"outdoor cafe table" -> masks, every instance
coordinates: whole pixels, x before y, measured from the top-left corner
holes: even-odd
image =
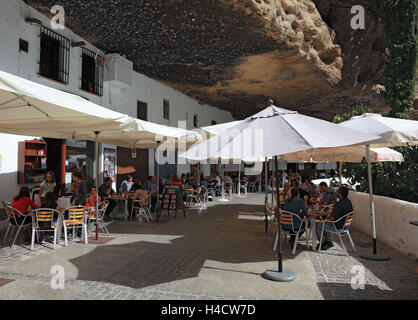
[[[312,210],[307,214],[308,225],[306,229],[307,231],[306,237],[310,240],[312,248],[312,250],[315,250],[317,243],[316,227],[316,223],[323,223],[321,222],[317,222],[318,217],[321,220],[326,217],[331,213],[329,212],[317,210]]]
[[[114,195],[108,198],[109,199],[114,200],[118,202],[117,211],[118,209],[118,216],[119,214],[119,203],[122,202],[123,206],[124,213],[124,217],[125,221],[127,221],[129,216],[128,207],[128,202],[132,199],[127,196],[126,197],[122,195]]]

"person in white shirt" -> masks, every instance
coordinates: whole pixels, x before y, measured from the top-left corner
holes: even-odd
[[[121,190],[120,190],[122,194],[126,192],[134,191],[133,189],[132,191],[133,183],[134,185],[132,176],[127,176],[125,180],[122,182],[121,186]]]

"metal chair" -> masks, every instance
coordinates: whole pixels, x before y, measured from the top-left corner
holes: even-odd
[[[58,226],[58,222],[59,212],[53,209],[43,208],[33,210],[32,223],[31,250],[34,250],[35,236],[38,236],[38,243],[39,239],[38,233],[43,232],[54,232],[54,236],[53,247],[54,251],[56,249],[57,235],[57,229],[61,226]],[[44,230],[45,226],[42,224],[45,224],[48,223],[50,228]],[[56,216],[57,220],[54,219],[54,216]]]
[[[351,226],[354,214],[354,210],[335,221],[328,220],[324,219],[322,227],[320,242],[319,251],[320,253],[322,246],[323,235],[325,230],[325,223],[330,223],[334,226],[334,230],[327,230],[327,232],[330,232],[334,234],[337,234],[340,240],[343,249],[346,255],[349,256],[343,241],[342,236],[348,236],[349,239],[353,249],[355,252],[357,251],[355,247],[354,243],[349,232],[349,230]],[[344,225],[343,225],[342,229],[338,229],[336,225],[339,221],[344,221]]]
[[[149,195],[143,199],[139,200],[140,199],[133,200],[131,211],[131,219],[132,221],[133,214],[139,215],[143,214],[148,222],[153,219],[151,213],[149,209],[150,200],[152,195],[151,194]]]
[[[225,183],[225,193],[228,193],[228,197],[229,195],[232,199],[233,187],[232,183]]]
[[[295,255],[297,245],[300,233],[305,230],[305,223],[304,219],[300,218],[300,216],[294,213],[282,210],[281,212],[280,221],[280,226],[283,232],[284,237],[286,237],[286,235],[295,235],[296,233],[296,236],[293,247],[292,254]],[[296,218],[300,223],[299,228],[295,228],[293,218]],[[277,247],[278,235],[277,233],[275,241],[274,250],[275,251]],[[306,243],[307,247],[309,246],[308,242],[308,238],[306,236]]]
[[[13,230],[17,229],[15,233],[15,235],[13,241],[10,246],[12,248],[16,241],[20,231],[22,227],[33,224],[32,223],[32,219],[30,215],[25,215],[20,212],[16,209],[14,209],[10,203],[6,201],[2,201],[2,203],[7,213],[8,217],[9,225],[5,234],[2,242],[4,244],[8,235],[10,230],[9,243],[13,234]],[[18,217],[22,217],[22,219],[21,223],[18,223]]]
[[[109,232],[105,223],[103,219],[106,211],[109,204],[109,200],[105,200],[98,205],[98,212],[97,217],[95,211],[90,212],[88,215],[88,226],[90,226],[91,222],[97,220],[98,226],[101,229],[109,235]]]
[[[248,182],[245,180],[241,180],[240,185],[240,191],[245,191],[245,196],[249,195],[248,194]]]
[[[87,231],[87,208],[83,206],[75,206],[77,207],[72,207],[66,210],[65,214],[69,216],[64,217],[63,224],[65,236],[65,245],[68,246],[67,237],[67,229],[73,230],[73,239],[75,239],[75,229],[82,229],[82,239],[84,238],[85,244],[88,244]]]
[[[250,182],[248,188],[249,192],[257,192],[257,190],[255,182]]]

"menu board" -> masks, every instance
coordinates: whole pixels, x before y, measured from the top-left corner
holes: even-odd
[[[115,181],[116,175],[116,169],[115,171],[116,165],[116,151],[115,149],[105,148],[104,151],[104,173],[105,177],[111,177],[113,181]]]

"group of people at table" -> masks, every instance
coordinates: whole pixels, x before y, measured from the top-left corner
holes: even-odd
[[[294,229],[298,230],[304,218],[308,216],[321,218],[325,219],[325,223],[316,223],[315,229],[318,240],[320,240],[323,226],[324,232],[321,249],[326,250],[333,246],[331,235],[328,231],[335,231],[334,225],[331,222],[337,221],[336,225],[337,229],[342,229],[345,223],[344,219],[338,220],[342,217],[353,211],[353,207],[351,202],[348,198],[349,191],[345,186],[340,186],[335,192],[333,188],[328,186],[326,182],[321,182],[317,188],[310,180],[306,180],[305,183],[301,183],[298,187],[291,187],[290,183],[285,183],[282,190],[279,195],[281,207],[285,211],[293,213],[299,216],[301,220],[293,217],[293,223]],[[295,242],[295,235],[291,235],[291,243]],[[305,230],[305,225],[302,225],[302,235]],[[283,230],[290,227],[282,225]]]
[[[308,215],[324,216],[326,212],[318,210],[319,206],[333,205],[332,212],[326,216],[326,220],[334,221],[353,211],[351,201],[347,198],[349,190],[345,187],[340,187],[335,191],[324,182],[320,183],[318,188],[308,180],[300,184],[290,179],[291,183],[284,183],[283,189],[280,193],[280,200],[283,210],[297,214],[302,218]],[[104,221],[110,220],[110,215],[117,205],[117,193],[112,187],[113,180],[108,176],[98,190],[93,186],[90,193],[86,194],[86,188],[81,172],[73,172],[72,177],[73,183],[72,187],[73,193],[70,201],[72,206],[83,206],[94,208],[96,204],[96,196],[99,204],[105,199],[109,202],[105,214]],[[56,184],[53,172],[48,172],[45,179],[40,186],[40,197],[41,203],[35,203],[31,198],[31,190],[25,186],[21,188],[17,196],[13,199],[12,206],[15,210],[17,223],[21,224],[24,216],[30,214],[31,209],[44,208],[57,209],[58,205],[56,194]],[[156,177],[149,177],[145,184],[134,182],[132,176],[127,176],[120,186],[119,193],[123,199],[144,201],[147,207],[151,201],[151,210],[154,210],[157,199],[157,190]],[[164,184],[179,184],[182,191],[187,186],[195,187],[212,185],[217,187],[221,182],[218,173],[214,172],[210,178],[206,179],[203,174],[199,176],[187,174],[182,175],[180,179],[175,175],[171,174],[168,181],[164,181],[160,178],[160,187],[159,194],[163,193]],[[325,233],[323,239],[322,247],[325,251],[333,245],[329,234]],[[24,228],[24,236],[26,242],[30,240],[30,224]],[[320,239],[322,224],[316,224],[316,231],[319,240]],[[334,230],[331,224],[325,222],[324,226],[325,230]],[[298,230],[301,221],[294,219],[294,228]],[[128,213],[131,214],[132,201],[128,201]],[[227,183],[231,183],[233,179],[226,181],[226,175],[223,180]],[[295,235],[290,240],[295,241]],[[42,234],[39,240],[43,240]]]

